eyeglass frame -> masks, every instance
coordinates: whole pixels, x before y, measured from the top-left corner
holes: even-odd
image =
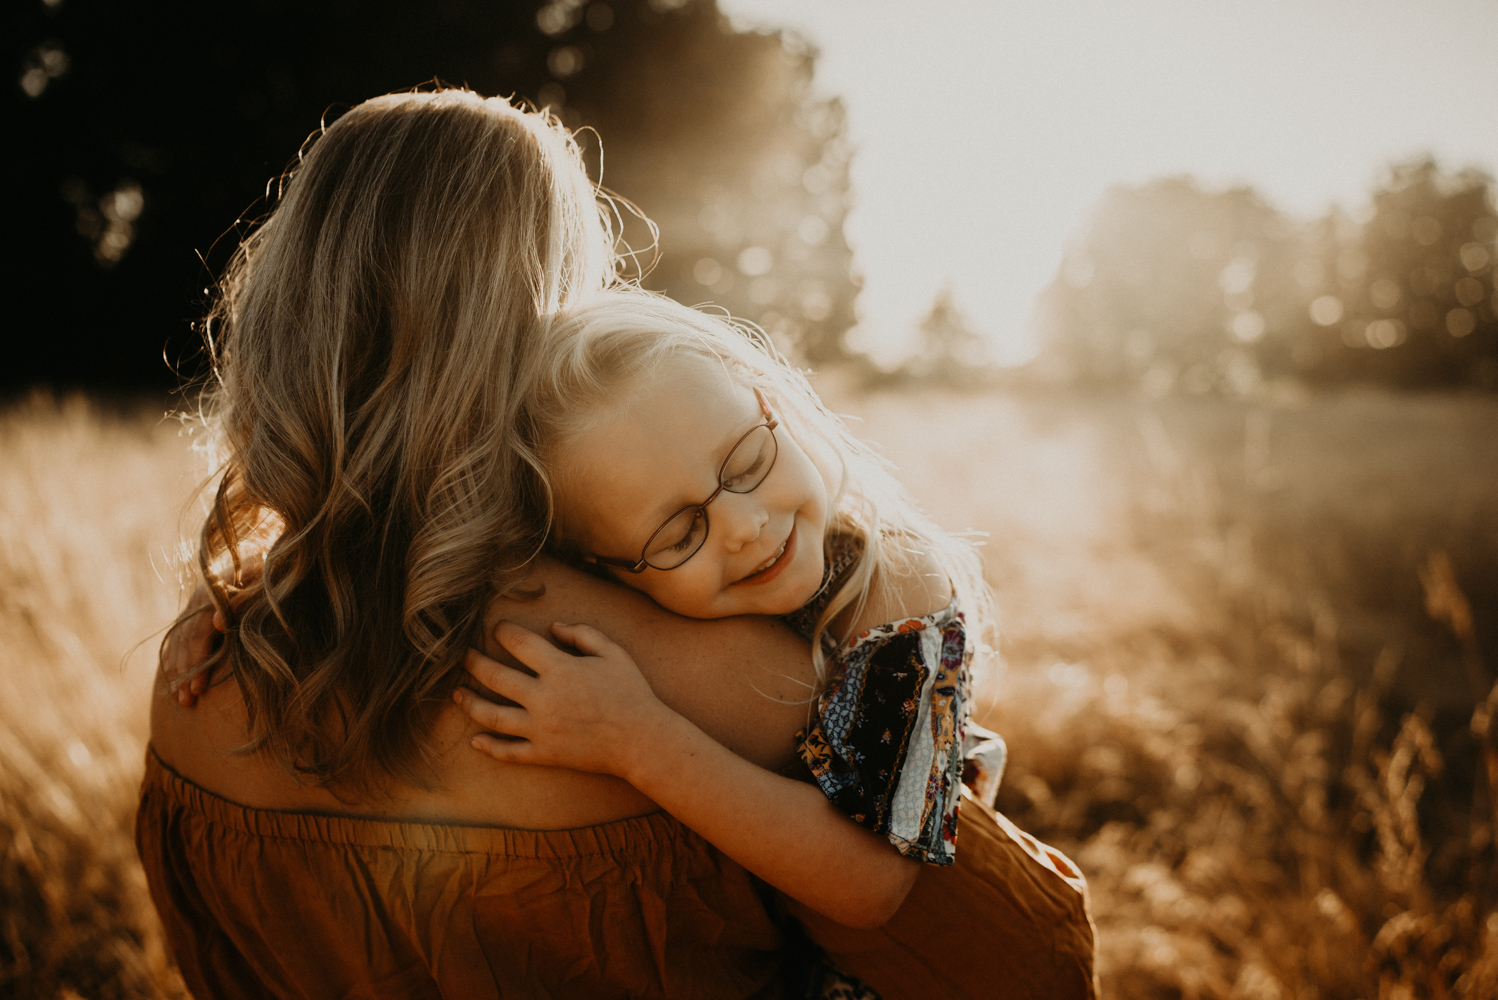
[[[778,458],[778,440],[773,433],[779,424],[760,389],[756,387],[754,392],[766,421],[752,427],[737,439],[728,452],[717,473],[718,486],[708,498],[700,503],[686,505],[669,515],[644,543],[639,560],[593,555],[585,556],[586,561],[623,570],[632,574],[639,574],[649,567],[663,573],[683,566],[702,549],[710,532],[707,508],[723,492],[745,495],[757,489],[771,473]],[[704,523],[703,537],[695,549],[674,566],[664,569],[650,565],[646,557],[651,545],[662,532],[684,513],[692,510],[699,511]],[[763,428],[768,428],[774,449],[770,462],[763,475],[748,490],[733,490],[728,488],[724,481],[726,471],[738,448],[751,436]]]

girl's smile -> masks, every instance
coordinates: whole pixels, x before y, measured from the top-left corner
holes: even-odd
[[[643,568],[638,574],[611,568],[620,582],[648,594],[666,609],[692,617],[715,618],[741,614],[786,614],[804,605],[822,584],[823,542],[829,511],[828,488],[821,473],[786,426],[774,428],[774,461],[763,481],[747,492],[732,492],[715,479],[738,441],[767,420],[755,391],[705,359],[678,359],[626,391],[619,405],[599,415],[596,423],[559,449],[554,469],[560,527],[591,555],[632,564],[667,518],[712,496],[705,510],[707,535],[699,549],[674,569]]]
[[[790,535],[775,555],[738,583],[742,585],[760,585],[768,583],[778,577],[782,569],[793,561],[794,553],[795,531],[793,527]],[[789,551],[791,558],[785,558]]]

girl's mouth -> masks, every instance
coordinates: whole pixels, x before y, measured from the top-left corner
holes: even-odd
[[[740,584],[757,585],[767,583],[778,577],[785,567],[789,565],[794,556],[797,533],[794,525],[790,534],[777,552],[748,575],[739,581]]]

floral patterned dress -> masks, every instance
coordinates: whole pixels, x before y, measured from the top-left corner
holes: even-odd
[[[816,720],[797,737],[801,756],[827,798],[855,822],[889,839],[902,854],[935,865],[949,865],[954,861],[961,786],[965,782],[982,799],[991,804],[1003,771],[1006,749],[1000,737],[969,722],[972,653],[962,612],[955,600],[939,612],[880,625],[841,642],[822,636],[832,676],[817,703]],[[809,639],[817,618],[830,602],[835,581],[857,560],[861,544],[848,536],[830,536],[824,585],[812,602],[783,619]]]

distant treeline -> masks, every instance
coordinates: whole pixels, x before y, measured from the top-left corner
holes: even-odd
[[[1445,172],[1431,159],[1392,166],[1364,209],[1352,215],[1335,208],[1318,220],[1297,220],[1277,211],[1249,188],[1207,192],[1187,177],[1111,189],[1095,209],[1084,237],[1071,249],[1038,304],[1044,353],[1035,367],[1045,378],[1074,384],[1133,386],[1152,396],[1175,392],[1249,395],[1276,379],[1314,385],[1367,382],[1414,388],[1469,386],[1498,390],[1498,297],[1493,286],[1498,234],[1490,177],[1475,171]]]
[[[202,313],[207,289],[246,229],[274,204],[274,182],[318,123],[371,96],[441,80],[551,108],[570,126],[596,128],[578,135],[596,169],[601,135],[603,181],[660,225],[660,242],[627,210],[621,222],[646,284],[690,303],[711,301],[764,326],[808,361],[839,359],[858,287],[842,226],[849,200],[844,108],[810,90],[815,51],[793,34],[736,32],[711,0],[441,0],[230,0],[208,4],[169,0],[143,4],[31,1],[12,10],[7,38],[18,83],[3,103],[14,182],[9,188],[7,227],[16,260],[4,271],[8,357],[0,372],[0,392],[38,384],[161,389],[202,368],[194,320]]]

